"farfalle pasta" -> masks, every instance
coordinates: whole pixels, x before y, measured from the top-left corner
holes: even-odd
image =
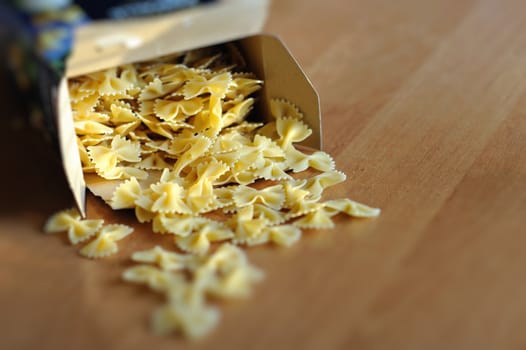
[[[345,198],[321,201],[325,190],[344,181],[347,176],[337,170],[333,158],[325,152],[302,149],[296,146],[313,134],[299,108],[283,98],[270,98],[268,118],[251,112],[257,111],[258,92],[265,83],[247,70],[246,64],[236,46],[227,45],[189,51],[149,61],[130,64],[70,79],[69,86],[78,148],[84,172],[103,180],[118,182],[109,202],[113,209],[131,209],[140,223],[150,223],[154,233],[173,236],[172,251],[158,246],[132,254],[132,260],[140,264],[126,270],[122,277],[127,282],[143,284],[165,296],[167,302],[152,313],[152,327],[155,333],[164,334],[178,330],[190,338],[202,337],[219,323],[220,311],[208,302],[210,298],[246,297],[262,276],[262,272],[248,263],[245,255],[239,247],[267,244],[290,246],[301,238],[303,229],[328,229],[334,227],[333,217],[341,213],[354,217],[366,218],[378,216],[381,211]],[[46,232],[67,231],[72,244],[91,239],[79,252],[86,257],[98,258],[117,253],[119,241],[131,234],[132,229],[123,225],[105,225],[99,220],[82,220],[74,209],[53,215],[45,225]]]
[[[87,244],[80,250],[80,254],[90,258],[99,258],[108,256],[117,253],[118,249],[117,242],[123,239],[132,233],[133,229],[125,225],[115,224],[104,226],[98,233],[95,239]]]
[[[249,264],[243,251],[231,244],[224,244],[212,254],[208,256],[185,255],[167,251],[158,246],[150,250],[137,252],[132,255],[132,260],[142,264],[134,266],[124,271],[123,276],[124,281],[146,285],[154,291],[164,294],[167,303],[154,311],[152,317],[152,327],[155,333],[164,334],[177,330],[191,338],[198,338],[211,331],[219,320],[219,311],[207,302],[207,297],[236,298],[245,297],[249,295],[254,284],[260,281],[263,277],[263,272]],[[154,264],[159,266],[144,265],[144,263]]]
[[[46,222],[44,226],[44,232],[51,233],[67,232],[70,243],[75,244],[86,241],[94,237],[94,238],[80,249],[80,254],[89,258],[99,258],[108,256],[117,253],[118,249],[117,241],[121,240],[129,235],[133,232],[133,228],[125,225],[117,224],[104,225],[104,220],[82,219],[80,214],[76,208],[66,210],[60,211],[52,215]]]
[[[68,210],[64,210],[54,214],[46,221],[44,228],[44,232],[49,233],[67,232],[70,243],[75,244],[82,242],[94,236],[103,225],[103,220],[83,220],[79,212],[75,209],[70,209]]]

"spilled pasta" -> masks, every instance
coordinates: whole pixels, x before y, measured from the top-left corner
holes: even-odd
[[[134,253],[131,259],[139,264],[123,272],[124,281],[143,284],[165,296],[166,304],[153,312],[152,326],[155,333],[165,334],[176,330],[191,338],[203,337],[218,324],[219,312],[209,299],[247,297],[255,283],[262,279],[263,272],[250,265],[241,247],[265,244],[289,246],[299,240],[303,228],[326,229],[334,228],[333,217],[341,213],[354,217],[376,217],[381,211],[345,198],[322,201],[324,189],[345,182],[345,175],[336,169],[332,157],[323,151],[304,152],[294,145],[309,137],[312,131],[304,121],[301,111],[292,103],[283,99],[270,100],[270,116],[263,122],[251,115],[263,82],[250,72],[235,45],[226,45],[194,50],[146,62],[126,65],[70,79],[69,86],[77,142],[84,172],[108,181],[119,181],[109,203],[112,208],[133,210],[138,221],[151,224],[153,232],[173,236],[173,252],[156,246],[149,250]],[[79,253],[91,259],[116,254],[119,242],[131,234],[133,229],[124,225],[106,225],[100,220],[83,220],[74,208],[54,214],[45,225],[45,232],[67,232],[71,244],[85,243]]]

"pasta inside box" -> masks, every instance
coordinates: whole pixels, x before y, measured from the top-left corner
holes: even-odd
[[[318,95],[298,64],[281,41],[273,35],[257,33],[262,25],[261,15],[266,1],[234,2],[233,6],[221,5],[189,10],[159,18],[136,20],[120,23],[104,22],[79,29],[71,56],[67,62],[66,75],[59,84],[57,119],[59,142],[66,176],[78,207],[84,213],[86,187],[109,203],[116,188],[131,177],[149,184],[157,181],[167,167],[173,174],[197,177],[201,168],[187,166],[197,159],[215,151],[214,161],[227,164],[239,160],[243,144],[235,135],[251,135],[251,142],[258,142],[270,153],[272,148],[263,141],[271,138],[282,128],[293,128],[290,133],[296,142],[314,149],[321,149],[321,124]],[[241,171],[242,165],[235,174],[222,171],[214,184],[227,185],[234,177],[237,183],[252,183],[251,175],[268,179],[279,178],[286,169],[275,169],[269,164],[260,163],[259,167],[266,176]],[[276,124],[275,115],[286,116],[295,122]],[[247,158],[245,166],[253,168],[259,160]]]

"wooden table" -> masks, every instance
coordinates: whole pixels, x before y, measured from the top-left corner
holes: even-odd
[[[2,83],[2,136],[0,143],[3,188],[0,209],[0,349],[176,349],[182,346],[198,349],[498,349],[525,348],[526,291],[526,216],[526,5],[524,1],[462,0],[379,0],[361,1],[339,0],[309,1],[273,1],[266,29],[283,37],[319,91],[322,103],[325,148],[349,176],[349,181],[329,192],[328,196],[344,195],[384,209],[377,220],[351,220],[339,217],[334,231],[307,232],[301,242],[289,249],[262,247],[248,250],[251,261],[266,271],[266,280],[258,286],[252,299],[221,303],[222,324],[205,340],[190,344],[179,337],[156,338],[150,335],[147,325],[150,310],[161,301],[153,294],[120,282],[119,276],[137,240],[129,240],[119,256],[102,261],[83,260],[62,238],[40,234],[43,221],[53,212],[69,205],[70,199],[55,152],[39,133],[20,125],[21,105],[14,103],[11,91]],[[132,215],[113,212],[93,196],[87,197],[90,216],[133,225]],[[152,237],[147,226],[134,224],[143,240]]]

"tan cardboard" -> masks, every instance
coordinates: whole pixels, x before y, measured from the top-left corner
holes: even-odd
[[[254,112],[260,117],[269,116],[269,100],[275,98],[284,98],[296,104],[304,114],[306,123],[312,128],[313,133],[302,145],[317,149],[321,149],[321,121],[318,95],[301,68],[285,46],[277,37],[266,34],[253,34],[261,29],[264,21],[260,18],[266,12],[267,0],[233,0],[220,2],[216,5],[188,10],[154,19],[135,20],[124,23],[103,22],[82,28],[76,34],[76,42],[71,56],[68,60],[66,76],[61,83],[59,91],[59,140],[66,176],[77,205],[84,216],[85,212],[85,193],[86,185],[93,193],[107,201],[120,181],[108,181],[96,176],[83,176],[80,159],[78,154],[67,89],[66,78],[127,63],[150,59],[176,52],[228,42],[234,42],[241,50],[247,61],[249,70],[255,72],[264,82],[258,105]]]
[[[217,43],[235,39],[260,32],[263,26],[267,11],[268,0],[222,0],[208,5],[204,5],[164,15],[118,21],[100,21],[78,28],[75,33],[75,44],[67,61],[66,76],[71,77],[128,63],[142,61],[172,53],[211,45]]]

